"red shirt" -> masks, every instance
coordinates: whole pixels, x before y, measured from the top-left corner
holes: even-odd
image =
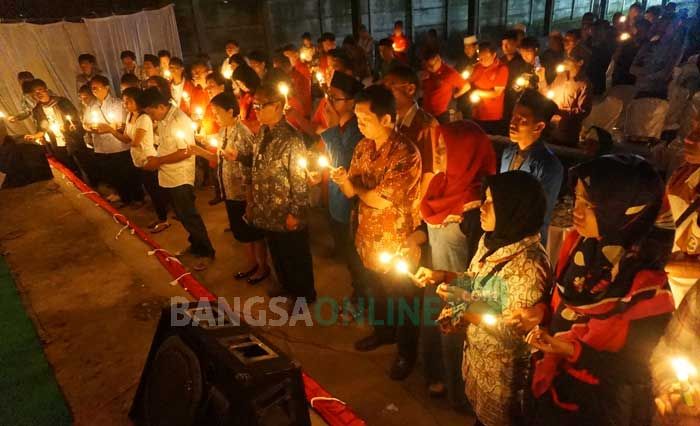
[[[488,67],[484,67],[479,62],[475,66],[473,72],[469,80],[473,88],[484,90],[492,90],[496,87],[506,87],[508,79],[508,67],[496,59],[492,65]],[[481,99],[477,104],[472,107],[472,119],[482,121],[494,121],[501,120],[503,116],[505,90],[499,97],[488,99]]]
[[[305,117],[310,116],[312,105],[311,80],[304,75],[296,68],[291,71],[290,75],[293,87],[292,97],[298,100],[302,112]]]
[[[455,90],[460,90],[465,85],[466,81],[462,79],[461,75],[448,65],[443,63],[442,67],[435,73],[429,73],[428,77],[422,82],[423,93],[422,108],[430,114],[436,117],[446,112],[449,104],[453,97]]]

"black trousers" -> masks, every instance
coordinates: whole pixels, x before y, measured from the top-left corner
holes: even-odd
[[[159,220],[162,221],[167,221],[167,216],[169,200],[168,193],[164,188],[160,187],[158,180],[158,171],[139,170],[141,181],[142,184],[151,199],[155,211]]]
[[[417,359],[419,333],[422,316],[422,295],[423,289],[418,288],[406,277],[399,277],[392,271],[386,274],[379,273],[365,268],[364,273],[365,284],[369,293],[368,308],[374,310],[374,316],[370,310],[369,318],[375,322],[374,327],[375,333],[385,339],[396,338],[398,349],[398,355],[413,360]]]
[[[311,251],[310,250],[308,227],[301,230],[289,232],[282,232],[266,231],[265,236],[275,271],[281,286],[295,297],[305,297],[308,303],[312,303],[316,298]]]
[[[212,258],[216,255],[209,239],[206,227],[195,205],[195,199],[194,186],[186,184],[173,188],[165,188],[168,194],[174,210],[178,218],[189,234],[188,240],[191,246],[192,255]]]
[[[47,145],[47,149],[56,160],[69,169],[77,176],[82,178],[81,170],[75,160],[73,156],[68,151],[68,147],[61,147],[53,145]]]
[[[134,165],[129,150],[120,152],[106,154],[102,153],[95,153],[96,163],[100,170],[100,179],[111,185],[117,190],[122,202],[129,203],[136,201],[143,201],[144,195],[138,170]]]
[[[351,282],[354,292],[354,296],[362,297],[366,295],[366,291],[362,277],[363,269],[362,263],[354,244],[354,236],[350,224],[339,222],[329,217],[330,230],[334,240],[335,250],[346,264],[351,278]]]

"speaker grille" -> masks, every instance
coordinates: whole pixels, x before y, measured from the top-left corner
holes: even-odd
[[[203,388],[203,379],[199,360],[196,354],[177,336],[170,336],[165,340],[156,353],[152,368],[147,379],[144,402],[144,411],[147,426],[189,426],[194,424],[202,398]]]

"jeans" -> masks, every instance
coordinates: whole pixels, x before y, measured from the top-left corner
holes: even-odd
[[[212,258],[216,255],[209,239],[206,227],[195,205],[195,199],[194,186],[187,184],[172,188],[167,188],[167,192],[170,198],[174,210],[178,218],[189,234],[189,242],[191,246],[191,251],[195,256]]]

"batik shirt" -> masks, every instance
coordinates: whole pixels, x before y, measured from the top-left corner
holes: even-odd
[[[415,221],[420,179],[421,173],[421,157],[415,145],[394,131],[387,142],[377,149],[374,140],[362,139],[355,149],[348,176],[355,187],[375,191],[383,198],[391,203],[390,207],[383,209],[374,209],[360,200],[358,214],[358,225],[355,244],[365,267],[382,273],[386,268],[379,260],[380,253],[401,254],[409,262],[412,268],[417,265],[420,255],[419,249],[413,248],[407,253],[406,241],[408,237],[419,224]]]
[[[221,128],[218,136],[221,141],[221,148],[217,153],[218,160],[217,175],[220,185],[222,198],[229,200],[237,200],[241,201],[246,200],[247,195],[250,184],[251,174],[250,166],[254,149],[253,138],[253,134],[239,120],[232,126]],[[234,148],[237,152],[237,157],[235,161],[230,161],[225,159],[223,153],[227,148]]]
[[[252,176],[253,194],[252,217],[253,224],[257,227],[265,230],[279,232],[286,232],[286,218],[289,213],[300,221],[300,227],[305,227],[307,222],[308,195],[307,176],[307,170],[299,164],[299,158],[306,158],[307,154],[301,135],[285,121],[284,119],[271,128],[264,126],[256,137],[254,156],[252,163]]]

